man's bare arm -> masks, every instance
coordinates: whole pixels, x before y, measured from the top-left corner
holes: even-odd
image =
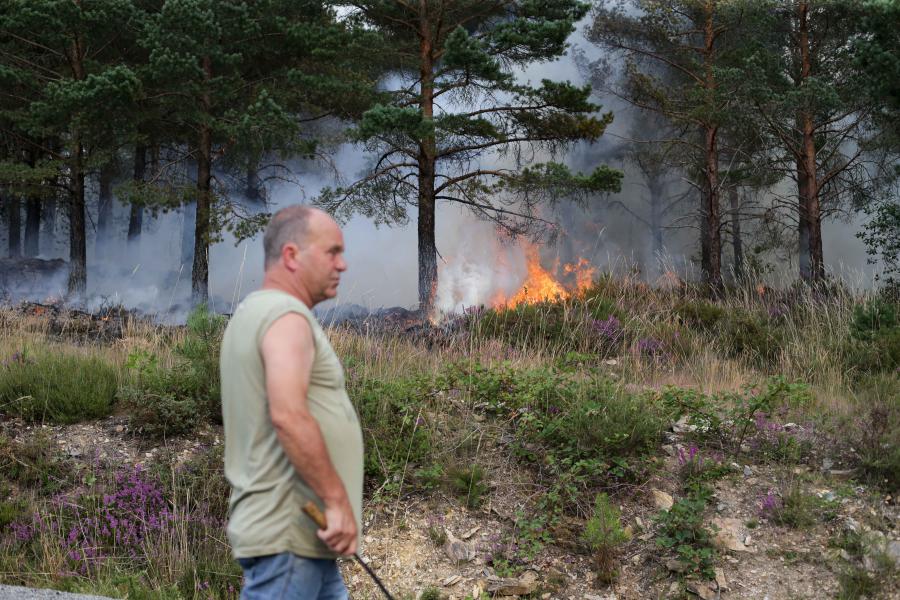
[[[261,351],[264,363],[270,417],[284,451],[303,480],[324,502],[328,529],[319,532],[319,537],[334,551],[343,555],[349,555],[356,551],[357,526],[346,491],[330,460],[318,423],[308,410],[307,395],[315,349],[310,325],[304,317],[296,313],[288,313],[275,321],[263,337]]]

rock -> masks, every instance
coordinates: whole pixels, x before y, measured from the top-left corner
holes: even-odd
[[[687,433],[692,432],[696,430],[696,426],[689,424],[689,417],[685,415],[681,417],[678,421],[672,424],[672,428],[673,432],[678,433]]]
[[[670,444],[666,444],[661,446],[662,449],[668,456],[672,457],[676,456],[676,450],[674,446]]]
[[[830,470],[833,466],[834,464],[832,460],[828,458],[824,458],[822,464],[822,469],[826,471]]]
[[[672,496],[667,493],[657,489],[653,489],[651,492],[654,506],[661,510],[669,510],[673,506],[674,502]]]
[[[846,529],[854,534],[860,530],[860,526],[859,522],[852,518],[852,517],[847,516],[844,523]]]
[[[374,542],[374,538],[371,536],[367,536],[369,535],[365,536],[364,541],[366,544],[370,544]]]
[[[81,449],[76,447],[71,447],[73,448],[68,448],[67,451],[68,456],[75,458],[79,457],[83,454]]]
[[[787,431],[791,431],[797,429],[799,429],[799,426],[795,423],[791,422],[783,425],[784,430]]]
[[[713,544],[719,549],[737,552],[750,552],[753,551],[740,540],[744,539],[743,528],[742,522],[737,518],[716,517],[711,520],[711,524],[716,530],[713,537]]]
[[[687,583],[686,587],[688,591],[698,596],[703,600],[717,600],[718,595],[709,584],[702,582],[691,581]]]
[[[444,579],[441,583],[442,586],[447,587],[453,586],[457,583],[462,580],[462,576],[458,574],[454,574]]]
[[[500,578],[496,577],[488,578],[487,583],[487,591],[500,596],[519,596],[531,594],[536,589],[538,581],[538,574],[534,571],[527,571],[517,578]]]
[[[638,565],[641,563],[642,559],[643,558],[641,554],[637,554],[633,556],[631,560],[634,565]]]
[[[666,568],[670,571],[678,573],[683,573],[688,570],[688,566],[682,562],[678,560],[674,559],[669,559],[666,563]]]
[[[643,529],[644,528],[644,524],[642,520],[638,515],[636,518],[635,516],[635,525],[639,528]]]
[[[716,567],[714,570],[716,583],[720,591],[728,591],[728,584],[724,572],[723,568]]]
[[[602,361],[604,365],[613,366],[617,365],[618,363],[619,362],[615,359],[606,359]]]
[[[752,447],[748,444],[744,443],[746,444],[741,444],[740,448],[739,448],[741,453],[745,453],[746,454],[751,452],[752,451]]]
[[[900,540],[891,540],[886,546],[885,550],[885,554],[892,559],[896,566],[900,567]]]
[[[480,530],[480,526],[477,526],[473,528],[464,533],[461,537],[463,540],[467,540]]]
[[[549,600],[549,598],[553,595],[549,592],[547,592],[541,595],[542,600]]]
[[[446,553],[450,559],[459,562],[463,562],[471,560],[475,556],[475,552],[473,548],[461,540],[455,537],[449,530],[445,530],[447,534],[447,541],[444,547]]]
[[[743,473],[745,477],[750,477],[754,474],[752,470],[748,465],[744,465],[743,469]]]
[[[855,469],[844,469],[840,470],[836,469],[832,469],[828,471],[830,477],[836,480],[841,481],[847,481],[853,478],[855,474]]]

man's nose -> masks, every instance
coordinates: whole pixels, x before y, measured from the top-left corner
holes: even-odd
[[[343,256],[339,256],[335,266],[336,270],[340,271],[341,272],[345,271],[347,268],[347,264]]]

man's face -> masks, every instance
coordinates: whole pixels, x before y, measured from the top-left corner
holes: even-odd
[[[330,217],[316,214],[310,219],[306,246],[300,249],[297,257],[300,267],[297,274],[308,291],[314,304],[336,296],[341,273],[348,268],[344,258],[344,244],[342,232],[338,226]]]

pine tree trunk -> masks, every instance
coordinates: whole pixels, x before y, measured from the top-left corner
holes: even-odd
[[[69,209],[69,275],[67,289],[69,295],[85,293],[87,276],[86,267],[86,216],[85,193],[84,152],[79,135],[75,134],[73,141],[73,158],[71,170],[71,189]]]
[[[21,199],[13,193],[8,196],[7,203],[8,241],[8,255],[12,258],[19,258],[22,256],[21,249]]]
[[[129,246],[136,246],[139,242],[142,231],[143,215],[143,206],[138,203],[133,202],[130,207],[129,222],[127,235],[127,239]],[[146,173],[146,147],[142,145],[136,145],[134,153],[133,180],[135,184],[139,185],[144,182]]]
[[[652,177],[648,183],[650,195],[650,225],[652,241],[652,248],[653,254],[657,263],[661,260],[664,253],[663,234],[663,224],[662,226],[664,196],[662,183],[658,177]]]
[[[730,187],[730,208],[733,260],[734,277],[737,282],[743,280],[743,251],[740,214],[741,204],[737,186]]]
[[[812,115],[808,110],[801,110],[800,115],[800,127],[802,134],[801,156],[798,161],[798,198],[800,274],[803,281],[818,282],[823,280],[825,276],[821,230],[821,212],[817,174],[815,131]],[[810,55],[810,42],[808,26],[810,3],[803,1],[798,4],[798,40],[801,58],[800,87],[811,77],[812,59]]]
[[[24,236],[24,252],[26,257],[37,257],[40,252],[40,234],[41,212],[41,198],[30,197],[26,201],[26,218]]]
[[[194,238],[194,251],[192,271],[192,303],[196,305],[207,302],[209,275],[208,254],[210,234],[212,138],[212,133],[209,125],[203,125],[200,131],[198,164],[197,173],[197,189],[198,189]],[[212,78],[212,64],[209,56],[204,56],[202,62],[204,78],[207,82]],[[201,96],[201,105],[207,113],[211,110],[211,103],[208,90]]]
[[[58,202],[56,197],[47,198],[43,203],[42,219],[43,225],[43,231],[42,235],[44,250],[45,254],[48,252],[56,256],[56,230],[57,224]]]
[[[69,273],[67,291],[68,295],[85,293],[86,288],[87,275],[86,266],[86,215],[85,192],[84,149],[80,133],[76,128],[72,133],[72,150],[69,213]],[[70,49],[70,64],[75,79],[80,81],[85,79],[84,62],[84,47],[81,39],[77,36]]]
[[[114,174],[113,164],[110,162],[105,164],[101,167],[99,179],[98,208],[97,233],[95,244],[95,257],[101,256],[105,250],[109,249],[110,239],[110,228],[113,210],[112,181]]]
[[[256,205],[264,203],[264,198],[261,192],[259,174],[255,165],[247,168],[245,195],[248,201],[252,204]]]
[[[434,137],[430,136],[420,140],[418,155],[418,285],[419,310],[429,315],[433,309],[437,286],[437,254],[435,236],[435,186],[436,146]],[[424,118],[429,120],[433,118],[433,52],[427,2],[420,0],[420,82],[421,90],[420,109]]]
[[[34,195],[30,195],[26,199],[26,216],[24,236],[24,254],[28,257],[37,257],[40,252],[40,235],[41,213],[42,203],[41,198]],[[33,169],[36,162],[36,157],[35,152],[31,151],[28,153],[27,164]]]
[[[182,268],[193,264],[194,246],[194,237],[196,225],[196,202],[187,202],[182,207],[182,232],[181,241],[180,264]]]
[[[710,290],[716,292],[720,290],[722,285],[721,272],[721,224],[718,173],[717,127],[708,127],[706,133],[706,145],[705,188],[703,192],[703,215],[705,219],[704,232],[707,238],[706,246],[707,248],[706,259],[703,265],[704,279]]]
[[[704,128],[705,148],[705,163],[704,167],[705,185],[703,192],[703,215],[706,220],[704,229],[707,237],[705,259],[703,264],[704,278],[710,290],[716,293],[722,288],[721,270],[721,226],[718,173],[718,163],[719,159],[717,142],[718,126],[709,122]],[[704,30],[705,38],[704,56],[705,68],[705,79],[704,86],[710,95],[716,90],[716,82],[713,68],[715,56],[715,33],[713,17],[714,3],[707,0],[705,7],[706,18]]]

